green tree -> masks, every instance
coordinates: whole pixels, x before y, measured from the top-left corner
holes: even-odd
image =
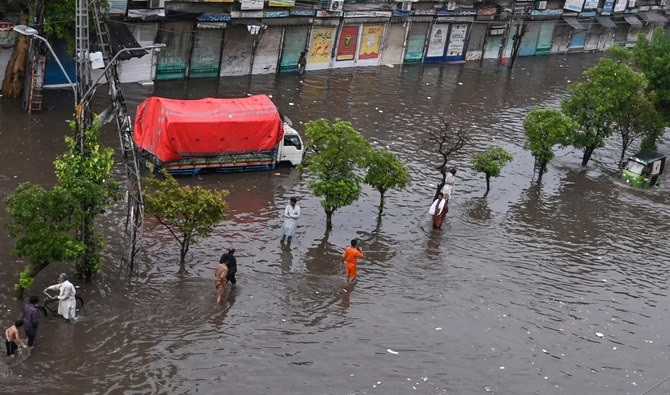
[[[489,193],[490,187],[490,177],[499,177],[501,172],[502,167],[513,160],[513,156],[505,150],[503,148],[495,146],[490,148],[484,152],[472,155],[472,164],[475,171],[484,173],[486,178],[486,191],[484,195],[485,197]]]
[[[633,50],[634,57],[636,65],[644,74],[649,82],[648,89],[649,92],[654,92],[654,101],[656,109],[664,116],[665,125],[670,125],[670,32],[662,30],[664,28],[657,28],[650,41],[645,34],[641,34],[637,43]]]
[[[152,176],[145,180],[145,190],[144,201],[146,214],[154,217],[160,225],[164,226],[178,243],[180,247],[179,274],[186,274],[186,256],[191,245],[195,244],[201,239],[210,235],[214,227],[225,219],[227,207],[226,197],[229,191],[223,190],[210,190],[197,186],[180,186],[175,178],[164,171],[162,179]]]
[[[574,84],[570,88],[571,96],[562,102],[562,111],[573,119],[580,126],[572,142],[573,146],[583,150],[582,166],[586,166],[595,150],[604,146],[607,138],[611,136],[614,131],[615,123],[622,118],[629,111],[628,106],[640,90],[644,90],[647,84],[644,75],[636,72],[621,60],[603,59],[598,64],[585,72],[586,81]]]
[[[83,141],[78,141],[72,136],[65,137],[67,148],[66,152],[55,161],[56,175],[58,179],[58,185],[65,189],[79,205],[79,209],[74,211],[73,222],[76,227],[78,240],[83,242],[85,249],[83,256],[76,261],[75,269],[78,277],[90,281],[95,273],[100,269],[102,262],[100,253],[105,245],[104,236],[100,234],[95,224],[95,218],[119,197],[119,185],[111,179],[111,172],[114,162],[113,158],[114,150],[100,146],[100,119],[96,117],[93,121],[92,126],[83,132],[84,136]],[[73,121],[70,126],[74,131],[77,127]],[[86,155],[81,154],[82,148]]]
[[[85,131],[87,156],[79,155],[80,146],[69,136],[65,138],[67,149],[55,162],[57,181],[55,186],[49,190],[31,183],[22,183],[16,191],[5,199],[6,209],[10,217],[7,222],[7,227],[11,236],[18,238],[11,253],[16,256],[29,259],[29,263],[23,269],[15,287],[18,297],[22,297],[23,290],[30,286],[35,276],[51,263],[60,261],[77,260],[75,267],[78,276],[89,280],[101,265],[100,251],[104,245],[104,239],[98,235],[94,225],[94,219],[109,206],[118,195],[118,185],[110,179],[113,162],[113,150],[99,146],[99,122],[96,117],[92,127]]]
[[[309,156],[306,171],[315,175],[316,179],[308,183],[314,192],[316,196],[323,197],[321,204],[326,215],[326,230],[332,229],[332,216],[337,209],[351,204],[359,198],[361,190],[361,178],[356,171],[364,168],[371,152],[370,144],[359,132],[354,129],[350,122],[338,119],[332,124],[323,119],[306,122],[306,146],[311,147],[314,153]]]
[[[384,201],[385,193],[391,189],[401,189],[409,185],[411,179],[409,173],[403,163],[399,161],[393,153],[385,151],[372,151],[368,159],[367,168],[367,173],[363,181],[380,192],[379,214],[382,215],[384,208]]]
[[[664,123],[662,115],[658,113],[653,103],[644,92],[640,91],[635,96],[631,97],[629,103],[625,104],[627,111],[621,111],[618,116],[614,125],[614,130],[620,135],[622,143],[619,166],[623,166],[627,149],[637,140],[641,138],[643,141],[642,148],[655,148],[655,142],[663,135],[664,127]]]
[[[564,146],[569,145],[574,134],[577,128],[575,122],[558,110],[548,109],[533,109],[526,117],[523,124],[526,137],[524,148],[530,151],[535,159],[535,169],[539,174],[537,182],[541,183],[542,177],[546,170],[547,164],[554,158],[553,147],[557,145]]]

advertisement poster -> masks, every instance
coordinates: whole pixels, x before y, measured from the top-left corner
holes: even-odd
[[[295,0],[269,0],[268,5],[268,6],[273,7],[294,7],[295,5]]]
[[[357,45],[359,26],[344,26],[342,29],[340,39],[338,45],[337,55],[336,60],[339,61],[354,60]]]
[[[379,54],[381,43],[383,25],[364,25],[361,40],[361,44],[358,59],[375,59],[379,58]]]
[[[430,39],[427,50],[426,57],[442,57],[444,53],[449,25],[445,24],[436,24],[433,28],[431,32]]]
[[[463,56],[465,47],[465,43],[467,32],[467,24],[453,24],[451,28],[448,47],[446,56],[451,57],[459,57]]]
[[[605,1],[601,14],[604,15],[611,15],[611,14],[613,10],[614,1],[612,0],[605,0]]]
[[[312,38],[311,45],[308,56],[308,63],[326,63],[330,61],[331,47],[333,40],[334,28],[314,28],[312,32]]]
[[[621,12],[625,11],[627,6],[628,2],[627,0],[617,0],[615,4],[614,11],[615,12]]]
[[[581,12],[583,6],[584,0],[566,0],[563,9],[576,12]]]
[[[593,10],[597,9],[599,2],[599,0],[585,0],[583,8],[585,10]]]
[[[240,0],[240,10],[262,10],[264,7],[264,1],[262,0]]]
[[[0,46],[3,48],[12,48],[15,44],[18,33],[15,33],[13,30],[14,24],[9,22],[0,22]]]

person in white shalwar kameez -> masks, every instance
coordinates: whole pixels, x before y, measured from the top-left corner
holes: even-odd
[[[67,320],[74,320],[76,313],[76,300],[75,298],[76,290],[73,284],[69,282],[65,273],[61,273],[59,276],[59,283],[45,288],[45,292],[48,290],[58,290],[60,294],[56,297],[59,301],[58,314],[62,315]]]
[[[292,238],[295,234],[296,229],[297,225],[297,220],[300,215],[300,208],[297,204],[297,199],[294,197],[290,199],[290,203],[287,206],[284,213],[285,221],[282,230],[283,233],[282,240],[283,243],[285,237],[290,244]]]

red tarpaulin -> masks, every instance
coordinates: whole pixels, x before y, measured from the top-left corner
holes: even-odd
[[[184,157],[218,156],[223,154],[265,151],[274,149],[283,136],[283,124],[277,109],[267,95],[256,95],[245,98],[226,99],[208,98],[197,100],[179,100],[156,97],[149,97],[138,106],[135,121],[133,138],[138,148],[150,152],[163,162],[176,161]]]

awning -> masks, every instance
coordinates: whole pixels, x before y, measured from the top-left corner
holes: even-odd
[[[122,49],[127,48],[137,48],[141,46],[136,40],[128,28],[126,23],[111,20],[107,20],[107,25],[109,32],[111,50],[113,56]],[[134,50],[125,52],[119,55],[118,59],[123,60],[127,60],[133,58],[140,58],[148,52],[145,50]]]
[[[648,12],[644,13],[639,13],[640,18],[649,23],[654,24],[658,24],[663,25],[667,23],[668,19],[662,15],[656,12]]]
[[[633,27],[638,27],[638,28],[643,26],[642,22],[635,16],[634,15],[630,15],[628,16],[624,16],[624,20],[630,25]]]
[[[304,25],[311,25],[312,21],[313,21],[313,17],[283,17],[281,18],[263,18],[262,21],[265,24],[271,26],[283,26]]]
[[[596,19],[600,24],[601,25],[606,28],[614,29],[616,28],[616,24],[612,21],[612,19],[606,16],[596,16]]]
[[[586,27],[581,24],[577,19],[576,17],[563,17],[563,20],[574,29],[577,30],[586,30]]]

